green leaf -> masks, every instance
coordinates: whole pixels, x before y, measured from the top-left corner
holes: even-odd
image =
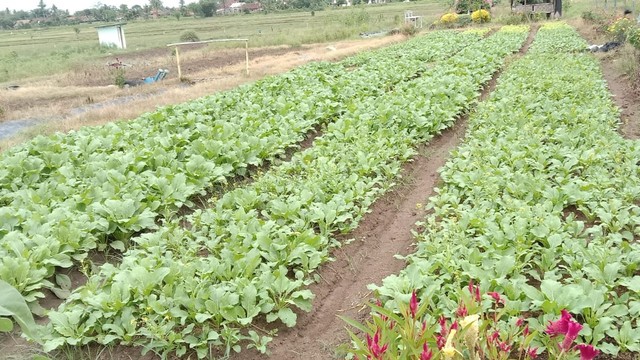
[[[278,317],[283,323],[289,327],[291,327],[295,326],[297,319],[297,315],[293,312],[291,308],[283,308],[278,311]]]
[[[13,329],[13,323],[10,319],[2,317],[0,317],[0,332],[11,332]]]
[[[28,306],[19,292],[13,287],[3,280],[0,280],[0,316],[10,316],[19,324],[23,333],[32,339],[37,340],[37,328],[31,312]]]
[[[71,280],[68,275],[62,274],[56,274],[55,279],[56,279],[56,283],[60,286],[61,289],[66,290],[70,290],[72,285]]]

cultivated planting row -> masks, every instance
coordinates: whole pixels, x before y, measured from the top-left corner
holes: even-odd
[[[353,230],[375,199],[392,186],[404,163],[415,154],[414,148],[452,124],[458,115],[473,105],[481,87],[501,65],[507,55],[519,49],[527,35],[527,27],[506,27],[490,37],[470,44],[454,56],[428,67],[421,76],[410,81],[398,83],[393,90],[377,98],[368,98],[354,103],[315,140],[314,146],[294,156],[291,161],[272,168],[250,185],[238,188],[212,200],[208,209],[197,211],[189,218],[190,226],[187,230],[174,220],[155,232],[132,239],[137,244],[125,253],[119,265],[103,265],[98,273],[90,277],[86,285],[76,290],[58,310],[49,314],[51,335],[46,344],[47,350],[66,344],[74,345],[90,343],[139,345],[164,356],[174,352],[179,356],[194,350],[201,359],[213,350],[228,353],[239,350],[241,340],[263,352],[271,338],[251,326],[257,318],[294,327],[297,317],[292,308],[310,310],[313,294],[304,288],[313,281],[313,271],[328,258],[330,248],[340,245],[332,235]]]
[[[409,257],[407,269],[371,288],[381,295],[388,309],[406,309],[414,289],[417,295],[412,302],[430,304],[417,320],[436,326],[439,316],[459,321],[458,335],[442,320],[438,329],[414,350],[448,358],[446,354],[492,352],[506,359],[512,351],[520,351],[520,357],[530,357],[547,350],[549,358],[564,358],[579,351],[583,359],[590,359],[598,353],[593,347],[610,354],[640,350],[640,246],[637,240],[640,233],[640,175],[638,171],[640,144],[620,137],[616,130],[619,118],[595,58],[573,50],[584,47],[584,42],[571,27],[556,24],[542,26],[531,48],[532,53],[513,63],[502,75],[495,92],[473,113],[466,141],[454,153],[441,171],[443,184],[431,200],[432,213],[423,223],[424,231],[417,235],[417,252]],[[378,337],[376,349],[361,343],[360,350],[370,353],[395,339],[389,334]],[[387,346],[387,357],[401,350]]]
[[[25,145],[8,151],[0,159],[0,277],[18,289],[31,304],[43,296],[42,288],[50,288],[60,297],[68,296],[68,277],[57,276],[58,285],[49,281],[57,267],[68,268],[76,261],[83,261],[90,250],[111,247],[123,252],[129,245],[129,238],[134,234],[157,228],[159,217],[169,219],[183,206],[191,206],[190,197],[216,185],[225,183],[231,177],[244,174],[249,165],[256,166],[282,155],[288,147],[296,146],[312,128],[328,123],[362,101],[377,96],[419,70],[424,58],[431,60],[442,60],[482,38],[478,33],[437,32],[384,51],[384,56],[372,51],[358,58],[368,60],[366,69],[347,68],[342,64],[313,64],[282,75],[181,105],[168,107],[129,122],[121,122],[48,137],[40,137]],[[388,57],[395,52],[405,52],[409,46],[422,50],[423,59],[406,59],[401,63],[390,66]]]

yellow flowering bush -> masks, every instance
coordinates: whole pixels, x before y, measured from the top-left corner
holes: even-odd
[[[447,13],[441,16],[440,22],[444,24],[452,24],[456,23],[458,19],[458,15],[455,13]]]
[[[488,11],[484,9],[480,9],[475,11],[471,14],[471,18],[473,22],[480,23],[485,23],[490,21],[491,17],[489,11]]]
[[[612,24],[608,26],[607,31],[610,34],[618,41],[624,41],[627,37],[628,32],[635,27],[633,21],[627,18],[620,18],[615,20]]]

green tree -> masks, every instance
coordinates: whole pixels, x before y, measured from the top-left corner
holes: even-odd
[[[38,16],[42,17],[46,16],[46,6],[44,2],[44,0],[40,0],[38,6]]]
[[[193,3],[189,3],[186,7],[188,10],[196,16],[200,16],[202,17],[204,16],[204,12],[203,14],[202,9],[199,3],[191,2]]]
[[[155,17],[159,16],[158,15],[159,10],[162,9],[163,5],[161,0],[149,0],[149,6],[154,16]]]
[[[216,11],[216,2],[213,0],[200,0],[199,3],[202,13],[204,17],[211,17],[215,15]]]

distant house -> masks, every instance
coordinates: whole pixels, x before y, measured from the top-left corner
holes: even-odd
[[[120,23],[114,24],[95,27],[97,28],[99,40],[100,45],[122,49],[126,49],[126,41],[124,31],[122,27],[126,23]]]
[[[30,24],[31,22],[31,20],[29,19],[26,19],[22,20],[17,20],[14,25],[14,28],[19,28],[24,27]]]
[[[263,9],[261,4],[257,2],[251,3],[233,2],[229,4],[225,1],[223,9],[218,9],[216,12],[219,14],[237,14],[246,12],[250,12],[252,13],[262,11]]]

